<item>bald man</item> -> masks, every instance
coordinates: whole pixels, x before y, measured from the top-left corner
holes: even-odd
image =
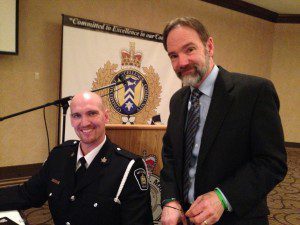
[[[68,141],[58,146],[52,150],[47,160],[39,172],[22,185],[0,189],[0,210],[26,209],[32,207],[41,207],[47,200],[55,224],[93,225],[153,225],[152,218],[149,187],[145,167],[141,158],[116,146],[105,136],[105,125],[109,119],[107,111],[103,105],[102,100],[97,94],[89,92],[83,92],[74,96],[70,105],[71,113],[71,123],[80,141]]]

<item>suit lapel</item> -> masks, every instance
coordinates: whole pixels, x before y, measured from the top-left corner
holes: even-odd
[[[206,120],[203,132],[203,136],[202,136],[200,152],[198,158],[198,168],[201,166],[218,133],[226,115],[231,105],[233,99],[229,94],[233,87],[233,84],[229,73],[222,68],[218,67],[220,68],[215,84],[212,99]]]
[[[175,157],[176,161],[176,165],[178,172],[178,174],[177,172],[179,182],[181,183],[183,182],[182,178],[183,170],[184,148],[184,136],[185,126],[187,114],[188,102],[191,91],[190,92],[190,87],[186,87],[183,91],[181,95],[182,96],[179,96],[178,104],[176,104],[177,109],[173,109],[175,113],[174,114],[176,115],[173,117],[179,120],[175,121],[171,121],[177,124],[176,128],[175,129],[175,133],[174,137],[177,137],[177,145],[175,146],[177,150],[178,157]],[[180,189],[179,191],[182,196],[182,185],[179,185]]]
[[[90,165],[86,172],[85,176],[83,177],[75,188],[75,192],[79,191],[80,190],[88,185],[92,182],[99,179],[97,178],[105,173],[103,168],[109,165],[112,159],[113,146],[112,146],[111,142],[107,139],[105,143]]]

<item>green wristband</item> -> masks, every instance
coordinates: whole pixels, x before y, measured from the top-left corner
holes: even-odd
[[[166,199],[162,202],[162,206],[163,206],[168,203],[176,200],[176,198],[169,198],[171,199]]]
[[[220,200],[222,205],[225,210],[227,210],[227,206],[224,199],[222,195],[218,189],[215,189],[214,191],[217,195],[219,199]]]

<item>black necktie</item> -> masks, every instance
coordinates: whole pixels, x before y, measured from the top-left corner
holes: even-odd
[[[86,172],[86,166],[85,168],[86,161],[84,157],[82,157],[79,159],[80,165],[80,166],[77,170],[75,174],[75,179],[76,185],[78,184],[85,174]]]
[[[189,170],[191,166],[192,151],[194,147],[195,140],[195,136],[199,128],[200,116],[200,103],[199,99],[202,94],[199,90],[195,88],[192,92],[191,97],[191,106],[188,112],[186,127],[185,138],[185,142],[184,163],[183,185],[184,202],[188,203],[188,194],[190,187],[190,183]]]

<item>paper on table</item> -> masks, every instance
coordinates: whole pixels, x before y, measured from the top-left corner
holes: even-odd
[[[0,218],[5,217],[6,217],[19,224],[20,225],[25,225],[25,223],[20,214],[17,210],[13,210],[11,211],[0,211]]]

